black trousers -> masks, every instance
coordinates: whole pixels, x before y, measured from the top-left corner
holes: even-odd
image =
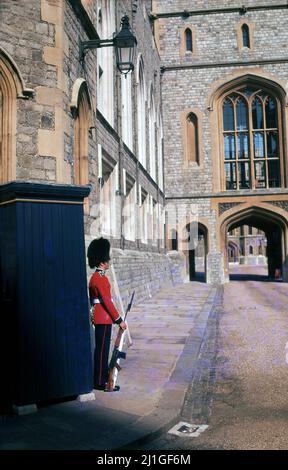
[[[107,383],[108,377],[109,353],[111,337],[112,325],[104,325],[95,325],[95,340],[94,363],[94,386],[103,386]]]

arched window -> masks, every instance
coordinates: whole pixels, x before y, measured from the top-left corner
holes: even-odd
[[[253,255],[253,246],[250,245],[249,248],[249,254],[252,255]]]
[[[98,67],[97,82],[98,88],[97,99],[98,97],[97,107],[104,117],[111,125],[113,128],[114,122],[114,75],[113,71],[114,65],[113,63],[114,59],[113,52],[114,48],[109,47],[98,48],[97,56],[98,54]],[[98,32],[101,39],[105,39],[112,38],[115,31],[115,0],[102,0],[97,4],[99,5],[98,14]]]
[[[22,90],[19,84],[20,81],[12,67],[8,57],[0,49],[0,184],[13,180],[16,176],[16,104],[17,96],[20,96]]]
[[[193,113],[189,113],[186,120],[186,127],[187,149],[187,158],[188,162],[195,162],[199,164],[199,151],[198,128],[198,121],[197,116]]]
[[[133,113],[131,112],[132,108],[132,89],[131,74],[123,75],[122,73],[121,78],[121,87],[122,109],[121,115],[122,119],[122,138],[126,145],[133,151]]]
[[[163,170],[163,128],[162,119],[159,108],[158,110],[157,117],[157,152],[158,172],[158,184],[159,188],[163,191],[164,186],[164,182],[163,177],[164,179]]]
[[[155,124],[156,122],[155,109],[153,93],[153,89],[152,86],[150,90],[149,109],[149,144],[150,166],[150,174],[153,179],[156,180],[156,155],[155,134]]]
[[[90,125],[89,122],[89,111],[90,111],[88,103],[87,96],[83,93],[80,98],[79,102],[78,111],[78,115],[75,121],[74,148],[74,161],[75,183],[76,184],[84,185],[88,183],[88,134]]]
[[[86,81],[83,79],[77,79],[74,85],[72,95],[71,110],[75,119],[74,130],[74,180],[75,184],[83,185],[88,184],[89,180],[88,165],[88,154],[89,132],[91,120],[91,104]],[[85,213],[89,212],[88,198],[84,206]]]
[[[250,37],[249,26],[247,24],[243,24],[241,28],[242,34],[242,39],[243,47],[245,47],[250,48]]]
[[[225,96],[222,103],[223,122],[224,166],[225,170],[226,190],[256,188],[275,188],[281,186],[280,169],[279,120],[279,102],[277,98],[265,90],[250,86],[240,88]]]
[[[137,88],[137,117],[138,139],[138,157],[141,164],[146,168],[146,113],[145,90],[144,65],[142,56],[140,56],[138,60]]]
[[[185,31],[185,38],[186,52],[193,52],[193,41],[192,32],[190,28],[187,28]]]
[[[12,58],[4,49],[0,47],[0,184],[16,179],[16,134],[17,112],[17,99],[31,98],[35,91],[26,87],[17,65]]]

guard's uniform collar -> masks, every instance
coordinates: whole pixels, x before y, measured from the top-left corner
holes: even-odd
[[[98,268],[97,267],[95,271],[96,273],[97,271],[102,278],[105,274],[105,270],[102,270]]]

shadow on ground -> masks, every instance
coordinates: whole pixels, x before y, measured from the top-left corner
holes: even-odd
[[[206,282],[205,277],[205,273],[203,272],[196,272],[196,273],[192,280],[194,282],[204,283]]]
[[[274,279],[270,277],[267,276],[269,275],[249,274],[240,274],[236,273],[238,274],[230,274],[229,279],[231,281],[248,281],[267,282],[282,282],[282,280],[280,279]]]

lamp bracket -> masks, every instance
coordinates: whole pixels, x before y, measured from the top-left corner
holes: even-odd
[[[96,39],[92,40],[86,41],[81,41],[80,44],[80,61],[82,62],[84,59],[85,55],[88,50],[93,49],[104,47],[110,47],[114,46],[114,39]]]

